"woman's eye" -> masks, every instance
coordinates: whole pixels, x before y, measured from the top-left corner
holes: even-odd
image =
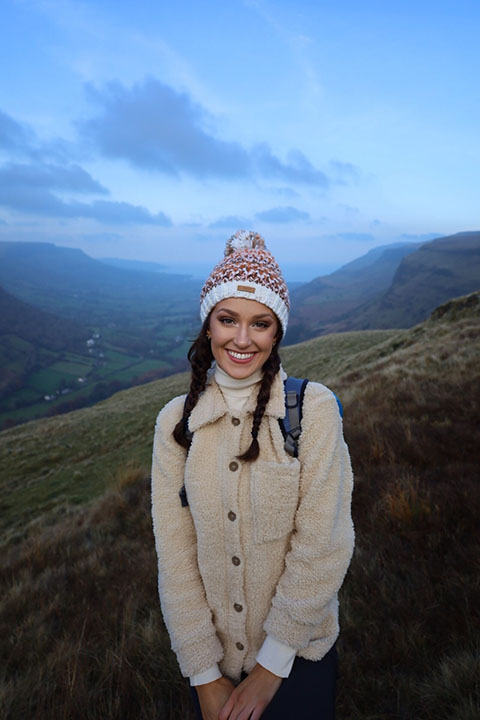
[[[219,319],[219,321],[223,324],[228,324],[228,325],[233,323],[233,319],[228,317],[224,317]]]
[[[269,324],[264,322],[258,321],[260,322],[255,323],[256,326],[262,328],[268,328],[269,326]]]

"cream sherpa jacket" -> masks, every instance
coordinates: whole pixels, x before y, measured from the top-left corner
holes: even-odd
[[[338,594],[353,552],[354,536],[350,510],[353,479],[348,451],[342,435],[342,425],[334,395],[323,385],[311,382],[305,391],[299,459],[287,455],[278,419],[285,416],[284,387],[279,373],[272,384],[271,394],[259,432],[260,456],[255,462],[241,462],[235,458],[249,447],[252,417],[259,387],[255,385],[242,413],[236,418],[230,414],[220,389],[212,376],[191,414],[188,427],[195,434],[188,454],[172,437],[173,428],[182,415],[185,396],[176,397],[161,410],[156,422],[152,470],[152,517],[158,561],[158,583],[163,616],[184,677],[203,672],[218,662],[222,673],[237,682],[243,669],[249,673],[267,633],[296,650],[298,655],[311,660],[320,660],[332,646],[338,635]],[[190,507],[182,507],[179,492],[184,482]]]

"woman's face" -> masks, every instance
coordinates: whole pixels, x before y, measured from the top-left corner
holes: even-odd
[[[278,321],[273,311],[263,304],[256,301],[242,298],[228,298],[216,304],[210,316],[209,333],[211,340],[211,350],[218,365],[231,376],[238,379],[246,378],[263,366],[270,354],[278,331]]]

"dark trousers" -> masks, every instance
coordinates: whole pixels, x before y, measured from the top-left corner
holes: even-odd
[[[322,660],[315,662],[296,657],[289,677],[284,679],[278,691],[262,715],[262,720],[318,720],[335,720],[335,695],[338,660],[335,644]],[[191,691],[197,717],[202,718],[196,690],[192,686]],[[246,677],[246,673],[242,673],[242,680]]]

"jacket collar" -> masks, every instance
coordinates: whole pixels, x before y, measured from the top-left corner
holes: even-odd
[[[196,405],[191,412],[188,424],[190,432],[194,432],[199,428],[207,424],[214,422],[223,416],[228,412],[228,407],[221,391],[213,376],[210,376],[206,389],[200,396]],[[265,410],[265,415],[280,418],[285,416],[285,409],[284,388],[280,372],[278,372],[273,380],[271,390],[270,397]],[[256,406],[259,386],[258,384],[252,387],[251,393],[246,402],[242,414],[249,413],[253,414]]]

